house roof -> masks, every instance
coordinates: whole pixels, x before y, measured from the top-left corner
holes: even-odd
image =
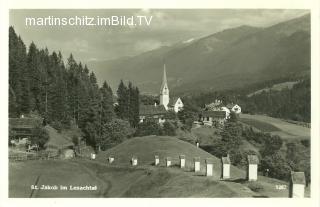
[[[167,112],[163,105],[140,105],[140,109],[139,114],[142,115],[159,115],[167,113]]]
[[[250,164],[259,164],[259,160],[257,156],[258,155],[248,155],[247,157],[249,165]]]
[[[230,164],[231,162],[230,163],[230,158],[228,157],[222,157],[221,160],[223,164]]]
[[[231,103],[232,104],[228,104],[225,106],[229,109],[231,109],[235,106],[239,106],[239,105]]]
[[[292,170],[291,175],[291,182],[295,184],[303,184],[307,183],[305,181],[305,176],[304,172],[293,172]]]
[[[41,126],[43,122],[43,118],[9,118],[9,126],[13,128],[27,128],[29,129],[34,128],[38,126]]]
[[[202,116],[206,117],[219,118],[225,118],[226,116],[226,111],[203,111],[202,114]]]
[[[231,109],[236,105],[234,104],[228,104],[225,106],[229,109]]]
[[[174,98],[170,98],[168,106],[169,105],[170,106],[174,106],[177,101],[178,101],[179,97],[172,97]]]

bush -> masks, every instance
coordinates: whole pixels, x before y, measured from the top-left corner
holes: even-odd
[[[39,148],[44,148],[44,144],[49,140],[49,136],[47,132],[44,128],[38,127],[36,128],[35,128],[33,132],[33,136],[30,139],[31,144],[35,144],[39,146]]]
[[[252,182],[248,184],[248,189],[249,187],[252,191],[256,192],[260,192],[264,189],[261,183],[257,182]]]
[[[171,136],[175,136],[176,134],[177,125],[176,122],[171,121],[167,121],[165,122],[164,122],[162,130],[162,134],[165,135]]]
[[[131,136],[134,132],[134,131],[130,126],[129,122],[124,120],[119,119],[115,119],[110,122],[106,123],[103,127],[102,133],[102,137],[99,143],[102,149],[105,149],[111,146],[113,146],[122,142]]]
[[[135,136],[139,136],[156,135],[161,135],[161,129],[159,124],[153,121],[148,121],[148,120],[144,122],[139,124],[137,129],[135,133]]]
[[[269,169],[269,176],[275,178],[281,179],[284,180],[288,180],[290,177],[291,167],[289,166],[287,161],[283,155],[279,152],[274,152],[276,153],[263,157],[263,160],[262,158],[260,168],[262,171],[266,171],[264,170]]]

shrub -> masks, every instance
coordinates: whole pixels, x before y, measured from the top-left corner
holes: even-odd
[[[256,192],[260,192],[264,189],[262,184],[258,182],[250,182],[248,185],[248,189],[249,187],[252,191]]]
[[[49,140],[49,136],[47,132],[44,128],[38,127],[36,128],[35,128],[33,132],[33,136],[30,139],[31,144],[36,144],[40,147],[38,148],[43,148],[45,143]]]
[[[177,125],[175,122],[171,121],[167,121],[165,122],[164,122],[162,130],[162,133],[163,135],[174,136],[176,135],[176,131]]]
[[[161,135],[161,129],[158,123],[157,123],[153,121],[146,121],[144,122],[139,124],[137,129],[135,133],[135,136],[139,136],[156,135]]]
[[[115,119],[110,122],[106,123],[103,127],[102,134],[102,138],[100,141],[100,145],[102,149],[105,149],[111,146],[121,143],[132,135],[134,131],[130,126],[129,122],[124,120],[119,119]]]

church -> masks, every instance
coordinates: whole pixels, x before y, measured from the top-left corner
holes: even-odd
[[[176,97],[170,98],[169,93],[169,89],[168,85],[166,71],[166,67],[164,63],[163,73],[163,77],[162,82],[160,89],[159,104],[158,106],[156,102],[154,105],[141,105],[139,115],[140,123],[142,123],[147,120],[152,120],[157,122],[161,124],[165,122],[165,114],[169,112],[169,111],[173,111],[177,113],[182,110],[184,105],[180,97]]]

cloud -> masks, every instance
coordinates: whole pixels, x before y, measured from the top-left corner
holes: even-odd
[[[82,61],[114,59],[122,56],[135,55],[167,45],[173,44],[194,38],[206,36],[222,30],[243,25],[247,25],[261,27],[265,27],[283,21],[300,16],[308,12],[308,10],[250,9],[163,9],[123,9],[119,10],[115,9],[106,10],[102,9],[94,10],[10,10],[10,24],[14,26],[18,34],[20,34],[27,45],[33,40],[40,47],[48,47],[49,51],[56,50],[61,50],[64,56],[73,53],[75,58]],[[23,19],[27,16],[45,16],[43,15],[65,16],[84,15],[95,16],[124,15],[128,16],[137,15],[142,15],[153,16],[152,22],[151,26],[133,27],[135,28],[123,27],[62,27],[64,28],[48,27],[37,28],[35,27],[25,27]]]

